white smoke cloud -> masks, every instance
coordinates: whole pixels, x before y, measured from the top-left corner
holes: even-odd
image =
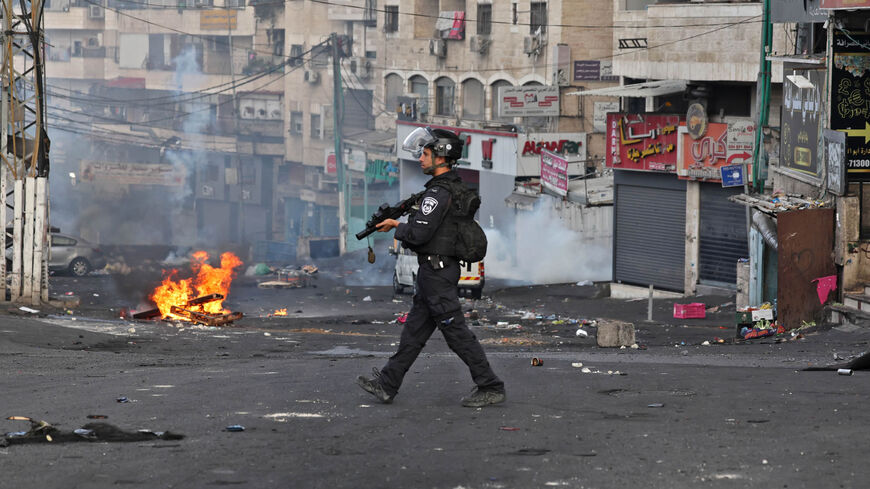
[[[585,223],[586,231],[570,229],[565,215],[559,213],[555,200],[545,195],[541,195],[532,211],[518,211],[514,228],[502,230],[491,228],[485,228],[488,240],[488,248],[485,263],[487,276],[527,284],[569,283],[587,280],[596,281],[610,280],[612,273],[612,233],[608,230],[612,227],[608,221],[597,230],[593,219],[580,219]],[[604,212],[604,207],[590,212]]]

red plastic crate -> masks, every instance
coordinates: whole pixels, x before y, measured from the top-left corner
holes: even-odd
[[[674,318],[686,319],[701,318],[706,318],[705,304],[701,303],[691,303],[689,304],[674,304]]]

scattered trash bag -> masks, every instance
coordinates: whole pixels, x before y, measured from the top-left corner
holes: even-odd
[[[272,269],[267,265],[264,263],[260,263],[255,266],[254,273],[256,275],[268,275],[272,273]]]
[[[25,421],[30,422],[30,430],[23,432],[16,432],[6,433],[0,441],[0,447],[5,447],[16,444],[39,443],[59,443],[83,441],[112,442],[135,442],[155,440],[178,440],[183,439],[184,435],[168,432],[155,432],[147,430],[126,431],[108,423],[98,422],[93,422],[71,431],[63,431],[44,421],[21,416],[9,416],[8,420]]]
[[[870,370],[870,352],[866,352],[848,362],[829,365],[827,366],[815,367],[809,367],[802,369],[805,371],[838,371],[842,369],[849,370]]]

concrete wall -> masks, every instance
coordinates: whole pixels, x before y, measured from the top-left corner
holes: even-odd
[[[648,27],[613,29],[613,44],[618,47],[619,39],[645,38],[650,49],[621,50],[614,60],[614,74],[636,78],[664,79],[753,81],[757,80],[761,30],[762,2],[746,3],[696,4],[691,3],[651,5],[645,10],[620,10],[621,0],[612,0],[614,7],[614,20],[617,24]],[[789,53],[789,45],[785,29],[779,23],[774,31],[773,53]],[[782,83],[782,63],[773,63],[772,82]],[[723,25],[742,21],[746,22],[732,26]]]

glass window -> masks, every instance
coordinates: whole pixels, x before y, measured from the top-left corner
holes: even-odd
[[[492,4],[484,4],[482,3],[477,5],[476,32],[479,35],[491,35],[492,15]]]
[[[390,33],[398,31],[399,23],[399,5],[387,5],[384,7],[385,11],[384,32]]]
[[[482,83],[475,79],[468,79],[462,83],[462,117],[466,119],[480,120],[484,120],[484,109],[485,105],[484,92],[484,87]]]
[[[417,109],[419,114],[427,114],[428,112],[429,93],[428,92],[428,81],[421,76],[415,75],[410,79],[411,87],[411,92],[419,96],[419,101]]]
[[[513,122],[513,116],[500,116],[500,108],[499,89],[503,87],[512,87],[511,83],[505,80],[498,80],[491,85],[492,93],[492,119],[496,121],[505,122]]]
[[[530,17],[530,33],[535,35],[539,28],[542,34],[546,34],[547,20],[547,6],[546,2],[531,2]]]
[[[297,67],[302,65],[304,61],[303,56],[303,45],[299,44],[292,44],[290,51],[290,58],[288,64],[292,67]]]
[[[436,115],[450,116],[454,115],[454,98],[455,84],[450,78],[443,77],[436,80],[435,84],[436,92]]]
[[[302,135],[303,131],[303,112],[299,111],[292,111],[290,119],[290,133],[294,135]]]
[[[320,114],[310,113],[310,120],[311,123],[310,128],[310,134],[311,138],[318,139],[322,138],[321,116]]]
[[[402,77],[396,74],[390,74],[385,79],[385,94],[386,110],[391,111],[397,110],[398,104],[397,98],[403,94],[403,82]]]

